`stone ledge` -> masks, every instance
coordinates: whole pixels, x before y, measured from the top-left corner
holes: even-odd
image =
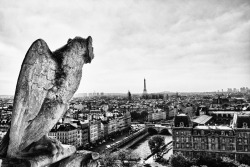
[[[19,158],[3,158],[2,161],[2,167],[15,167],[13,166],[20,167],[42,167],[50,165],[68,157],[72,155],[76,152],[76,148],[74,146],[68,145],[62,145],[64,152],[61,154],[53,156],[45,155],[40,155],[32,157],[23,158],[17,159]]]
[[[99,154],[97,153],[85,150],[84,150],[76,152],[73,156],[66,158],[63,160],[52,166],[53,167],[98,167],[99,165],[99,160],[98,162],[99,156]]]
[[[91,151],[84,150],[78,151],[76,153],[75,147],[73,146],[68,145],[64,145],[62,146],[66,149],[65,150],[64,154],[57,156],[52,157],[46,156],[41,156],[29,158],[22,159],[4,158],[0,159],[0,162],[2,159],[2,166],[0,163],[0,167],[49,167],[98,167],[99,165],[99,154]]]
[[[26,159],[30,162],[30,167],[41,167],[49,165],[57,162],[61,160],[70,156],[76,152],[76,148],[74,146],[68,145],[62,145],[62,146],[64,150],[64,152],[62,154],[56,155],[52,157],[53,156],[46,156],[46,155],[34,157],[35,158],[30,158]]]

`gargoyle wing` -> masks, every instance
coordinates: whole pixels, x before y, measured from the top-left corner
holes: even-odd
[[[23,62],[17,83],[14,101],[13,108],[12,119],[10,133],[10,141],[8,151],[9,154],[13,148],[13,151],[20,147],[20,144],[24,142],[26,134],[26,129],[33,120],[37,117],[46,97],[48,92],[53,86],[57,65],[53,59],[52,54],[45,41],[38,39],[32,44],[27,53]]]

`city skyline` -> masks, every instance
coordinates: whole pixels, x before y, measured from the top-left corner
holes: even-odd
[[[211,1],[199,1],[195,0],[187,1],[136,1],[132,0],[126,1],[76,1],[72,3],[68,1],[35,1],[27,0],[20,2],[10,0],[0,2],[0,76],[0,95],[14,95],[18,75],[24,57],[29,47],[36,39],[41,38],[45,40],[52,51],[64,45],[68,39],[77,36],[85,38],[90,35],[93,37],[93,44],[95,57],[90,65],[84,65],[82,81],[77,93],[89,92],[120,93],[125,93],[129,90],[133,93],[143,93],[143,78],[147,79],[147,92],[152,93],[165,91],[178,92],[210,92],[230,88],[250,87],[249,71],[250,73],[250,52],[250,2],[245,0]]]

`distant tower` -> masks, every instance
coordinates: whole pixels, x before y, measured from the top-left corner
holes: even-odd
[[[146,83],[145,77],[144,79],[144,85],[143,94],[147,94]]]
[[[132,99],[132,97],[130,91],[128,91],[128,100],[131,101]]]
[[[169,99],[168,94],[164,94],[164,95],[163,99],[164,98],[163,100],[167,101]]]

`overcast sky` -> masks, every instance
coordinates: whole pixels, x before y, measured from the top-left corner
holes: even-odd
[[[95,57],[92,62],[83,67],[83,76],[78,92],[116,92],[125,93],[129,90],[133,93],[141,93],[143,89],[143,78],[147,79],[147,89],[149,93],[165,91],[214,91],[233,87],[238,88],[245,86],[250,87],[250,0],[244,0],[158,0],[93,0],[89,1],[77,0],[38,0],[24,0],[20,1],[8,0],[0,0],[0,94],[13,95],[22,61],[29,47],[36,39],[41,38],[45,40],[52,51],[56,50],[67,42],[68,38],[92,36]]]

